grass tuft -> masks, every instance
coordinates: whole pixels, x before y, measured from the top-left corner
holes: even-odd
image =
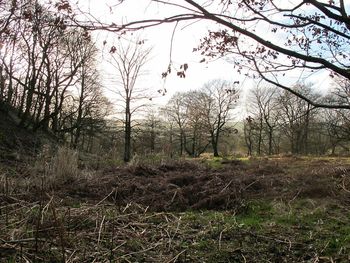
[[[66,147],[59,147],[56,153],[51,160],[47,167],[48,171],[47,171],[49,175],[53,177],[56,180],[60,180],[67,181],[76,178],[79,173],[78,164],[78,155],[76,151]]]

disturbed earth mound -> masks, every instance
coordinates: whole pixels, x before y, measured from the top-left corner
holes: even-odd
[[[350,185],[349,175],[350,167],[336,167],[332,164],[324,163],[321,167],[318,163],[310,164],[308,168],[298,171],[289,171],[290,160],[285,163],[271,160],[265,160],[260,162],[225,165],[219,169],[212,169],[194,162],[181,162],[153,167],[142,165],[125,168],[116,168],[105,172],[100,176],[91,179],[81,180],[62,185],[61,193],[74,199],[101,199],[105,198],[118,206],[123,206],[133,202],[146,206],[155,211],[184,211],[188,209],[212,209],[216,210],[231,209],[244,209],[246,200],[268,199],[291,200],[298,197],[307,198],[338,198],[345,202],[350,197],[347,190]]]

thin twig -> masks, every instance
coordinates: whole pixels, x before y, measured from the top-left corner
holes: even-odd
[[[33,242],[37,242],[35,241],[42,242],[47,242],[47,241],[43,239],[29,238],[14,240],[5,240],[0,238],[0,242],[5,243],[11,244],[11,243],[15,244],[18,243]]]
[[[230,186],[233,181],[232,179],[220,192],[221,194],[223,192]]]
[[[113,189],[110,193],[95,205],[97,207],[98,206],[106,200],[107,198],[113,194],[115,190]]]
[[[97,244],[99,245],[101,235],[103,224],[105,219],[105,215],[104,215],[101,222],[99,229],[98,239]]]
[[[219,250],[221,250],[221,244],[222,236],[223,232],[227,229],[226,228],[224,229],[220,232],[219,239]]]
[[[188,250],[185,250],[187,249],[183,250],[174,257],[168,261],[166,262],[168,263],[172,262],[176,262],[176,261],[179,257],[179,256]]]
[[[143,250],[139,251],[132,252],[124,255],[122,255],[122,258],[132,255],[133,255],[146,252],[154,249],[163,243],[161,242],[159,242],[157,243],[153,246]]]

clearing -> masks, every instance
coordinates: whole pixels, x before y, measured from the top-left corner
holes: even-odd
[[[250,160],[224,160],[174,161],[155,166],[137,165],[126,167],[114,167],[110,165],[103,169],[81,172],[73,178],[53,181],[44,172],[36,171],[36,177],[30,168],[20,164],[14,171],[4,166],[0,174],[0,262],[290,262],[350,262],[350,160],[346,158],[298,158],[288,157]]]

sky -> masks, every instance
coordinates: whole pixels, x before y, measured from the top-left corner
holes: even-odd
[[[179,24],[176,29],[171,49],[171,40],[175,24],[162,25],[137,32],[134,36],[128,35],[122,37],[128,39],[134,39],[135,35],[145,40],[145,45],[153,48],[150,59],[145,68],[147,72],[138,84],[155,91],[165,88],[167,92],[165,96],[160,96],[152,101],[164,105],[175,92],[181,92],[202,87],[205,83],[213,79],[223,79],[231,81],[241,81],[237,88],[252,85],[252,81],[237,74],[230,63],[222,59],[217,60],[209,63],[200,63],[202,58],[199,53],[193,52],[194,48],[198,47],[201,38],[205,36],[211,24],[206,24],[202,22],[188,25],[184,24]],[[131,21],[149,17],[159,16],[160,8],[155,4],[149,4],[149,1],[131,0],[120,6],[113,6],[117,0],[90,0],[81,8],[92,14],[98,20],[106,21],[117,23]],[[174,74],[170,74],[165,80],[161,76],[162,72],[166,72],[170,59],[170,51],[172,63],[175,68],[179,69],[182,64],[187,63],[189,67],[186,73],[186,78],[180,78]],[[98,46],[103,47],[102,43],[105,39],[107,42],[105,49],[112,45],[119,39],[115,33],[98,31],[94,33]],[[107,64],[103,64],[104,72],[110,77],[112,73]],[[113,81],[106,84],[108,90],[113,90]],[[161,9],[163,16],[167,10],[162,7]],[[168,10],[170,15],[175,10]]]
[[[221,59],[207,63],[199,63],[202,58],[198,53],[192,51],[199,45],[201,38],[205,36],[209,29],[215,28],[214,24],[201,21],[197,23],[187,24],[181,23],[176,28],[171,50],[171,40],[175,24],[168,24],[155,27],[137,32],[141,38],[145,40],[145,45],[153,47],[151,57],[146,69],[147,73],[138,83],[143,88],[147,88],[154,91],[161,89],[167,89],[166,96],[154,99],[153,102],[159,104],[164,105],[176,91],[186,91],[199,88],[209,81],[218,78],[233,81],[240,81],[236,88],[246,91],[257,85],[256,81],[239,74],[235,71],[232,64],[225,60]],[[101,21],[118,24],[138,20],[157,17],[165,17],[172,14],[177,13],[176,8],[165,7],[147,0],[128,0],[117,6],[118,0],[85,0],[80,2],[79,6],[89,14],[93,14],[95,19]],[[315,87],[319,87],[321,92],[325,92],[332,83],[328,72],[323,71],[311,75],[306,79],[301,79],[298,71],[291,75],[283,81],[290,82],[305,81],[308,83],[314,83]],[[170,51],[171,53],[171,59],[174,67],[179,69],[180,65],[187,63],[189,67],[186,73],[186,78],[180,78],[173,74],[169,75],[166,79],[161,79],[161,73],[166,70],[170,61]],[[107,40],[106,49],[114,44],[118,39],[116,34],[99,31],[94,33],[98,46],[103,47],[102,42]],[[109,81],[113,76],[113,71],[111,71],[107,63],[102,62],[101,66],[105,75],[105,85],[109,91],[115,88],[115,83]],[[301,0],[276,0],[275,2],[282,7],[287,7]],[[270,32],[266,27],[266,37],[270,39],[277,37]],[[122,37],[128,39],[133,39],[134,36],[127,35]],[[91,15],[86,15],[86,19],[91,19]],[[274,39],[274,41],[285,41],[283,40]]]

